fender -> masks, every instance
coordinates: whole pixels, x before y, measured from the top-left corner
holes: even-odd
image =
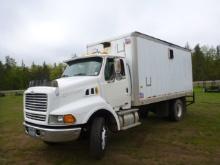
[[[76,120],[75,126],[77,124],[85,124],[93,114],[99,110],[105,110],[111,113],[114,117],[117,124],[117,127],[119,131],[120,129],[120,125],[119,121],[118,116],[116,113],[109,104],[107,104],[105,100],[100,96],[89,96],[78,100],[65,105],[58,108],[50,112],[50,115],[60,115],[71,114],[75,116]]]

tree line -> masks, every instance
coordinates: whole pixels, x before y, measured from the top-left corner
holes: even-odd
[[[0,90],[9,90],[26,89],[29,85],[30,80],[53,80],[60,77],[66,65],[62,63],[50,65],[45,63],[45,62],[41,65],[37,65],[33,62],[31,66],[26,66],[22,61],[22,65],[18,65],[14,59],[9,56],[5,56],[5,62],[0,61]],[[204,46],[196,45],[192,50],[192,59],[193,79],[194,81],[213,80],[220,80],[220,45],[215,48],[213,47]],[[187,43],[186,48],[189,48],[189,45]]]
[[[25,65],[22,60],[22,64],[19,66],[14,59],[9,56],[5,56],[5,62],[4,64],[1,60],[0,63],[0,90],[12,90],[25,89],[29,86],[29,82],[33,80],[53,80],[60,77],[65,67],[65,64],[60,63],[58,64],[54,63],[53,65],[46,64],[45,62],[41,65],[37,65],[33,62],[31,66],[30,67],[26,66]]]
[[[193,76],[193,80],[196,81],[215,80],[220,80],[220,46],[219,44],[216,48],[212,47],[204,46],[200,47],[200,45],[196,45],[192,52],[192,62]]]

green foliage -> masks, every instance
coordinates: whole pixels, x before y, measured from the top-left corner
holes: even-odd
[[[53,80],[60,77],[64,70],[65,66],[65,65],[61,63],[57,65],[56,66],[56,62],[52,68],[54,69],[51,69],[50,75],[50,79]]]
[[[23,89],[27,88],[30,81],[33,80],[52,80],[57,78],[61,76],[63,69],[65,66],[64,64],[60,64],[52,66],[48,65],[44,62],[42,66],[40,65],[36,65],[32,63],[31,67],[26,67],[22,60],[22,66],[18,66],[13,58],[6,56],[5,59],[5,64],[3,64],[0,60],[0,90],[12,90]]]
[[[194,81],[211,80],[219,80],[220,78],[220,46],[217,46],[216,49],[214,47],[210,47],[210,48],[207,46],[200,47],[199,45],[196,45],[192,54],[193,73],[193,77]]]
[[[193,74],[194,79],[195,77],[200,80],[203,80],[204,78],[205,73],[204,75],[205,68],[204,66],[205,64],[205,60],[203,52],[202,53],[201,49],[199,45],[196,45],[195,49],[193,50],[195,50],[192,57],[192,60]]]

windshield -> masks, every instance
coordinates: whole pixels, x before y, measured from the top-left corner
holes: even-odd
[[[78,59],[68,62],[68,64],[62,76],[63,77],[81,76],[95,76],[99,75],[99,73],[101,69],[102,62],[102,58],[100,57],[89,57],[91,58],[86,58]]]

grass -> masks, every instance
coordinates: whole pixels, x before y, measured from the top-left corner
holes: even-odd
[[[88,142],[83,140],[62,144],[50,147],[39,140],[33,139],[25,135],[22,124],[23,119],[22,106],[22,96],[8,96],[0,98],[0,164],[68,164],[123,164],[177,164],[220,164],[220,93],[203,93],[200,88],[195,89],[196,95],[196,103],[188,107],[187,115],[183,121],[176,123],[170,122],[163,119],[159,119],[155,116],[152,113],[147,120],[142,122],[141,126],[116,134],[111,137],[107,152],[104,158],[99,161],[92,160],[88,155]]]

